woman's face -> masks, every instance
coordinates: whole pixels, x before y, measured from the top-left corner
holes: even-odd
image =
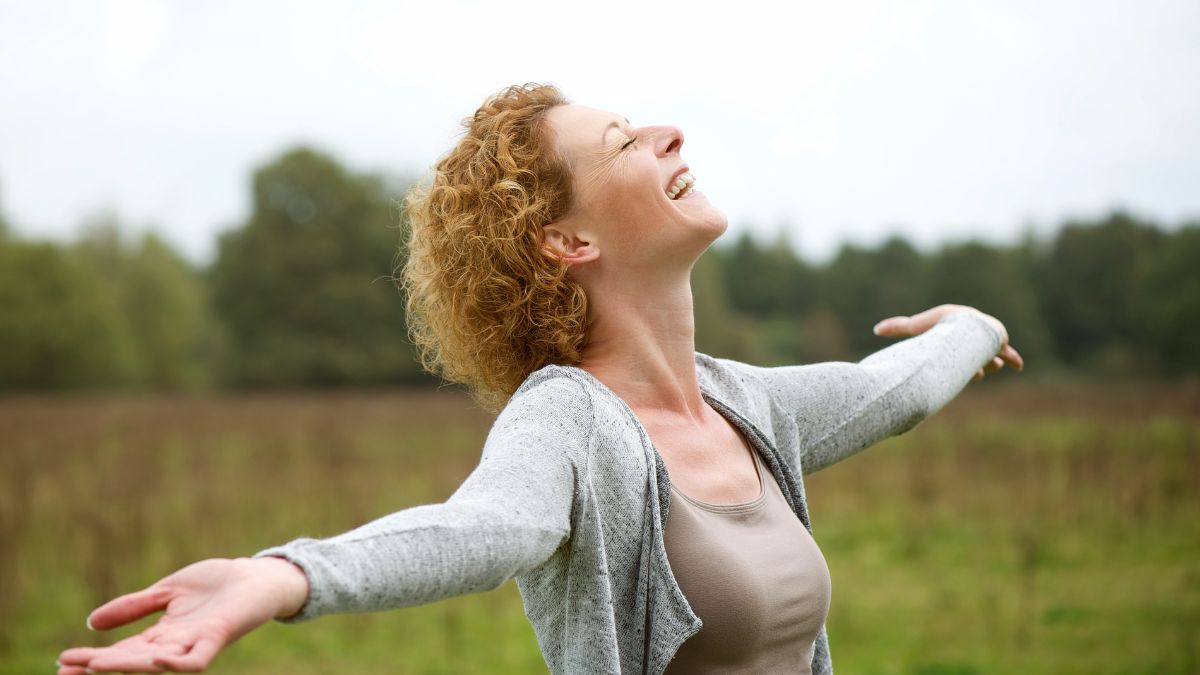
[[[547,120],[556,145],[571,167],[575,199],[571,213],[547,227],[548,241],[561,249],[572,244],[589,246],[579,262],[605,259],[604,268],[674,270],[679,264],[688,270],[698,257],[727,227],[727,217],[690,184],[680,191],[673,187],[679,177],[695,176],[679,154],[684,141],[682,130],[672,126],[633,127],[624,117],[611,112],[575,105],[560,105],[549,110]]]

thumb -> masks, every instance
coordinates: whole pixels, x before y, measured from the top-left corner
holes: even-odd
[[[875,325],[873,329],[874,334],[885,337],[906,336],[911,335],[911,321],[910,317],[904,316],[894,316],[882,320]]]

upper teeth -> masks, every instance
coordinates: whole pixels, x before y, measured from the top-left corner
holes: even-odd
[[[666,192],[670,199],[676,199],[689,191],[694,184],[695,179],[690,172],[685,172],[679,176]]]

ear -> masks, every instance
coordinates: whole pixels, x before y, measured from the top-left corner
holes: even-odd
[[[595,244],[589,241],[590,237],[576,233],[556,223],[544,225],[545,241],[543,252],[548,256],[556,260],[561,260],[569,265],[574,265],[592,261],[598,258],[599,251]]]

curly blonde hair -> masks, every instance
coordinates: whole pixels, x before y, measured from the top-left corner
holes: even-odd
[[[567,266],[544,253],[544,226],[569,212],[573,200],[570,164],[557,150],[545,116],[552,107],[569,102],[554,85],[529,83],[507,88],[487,98],[473,116],[464,119],[465,135],[435,166],[432,184],[412,187],[405,199],[409,232],[401,285],[406,295],[407,324],[423,368],[445,380],[465,385],[478,403],[491,412],[498,411],[530,373],[549,363],[576,364],[585,341],[587,300],[582,288],[567,277]]]

